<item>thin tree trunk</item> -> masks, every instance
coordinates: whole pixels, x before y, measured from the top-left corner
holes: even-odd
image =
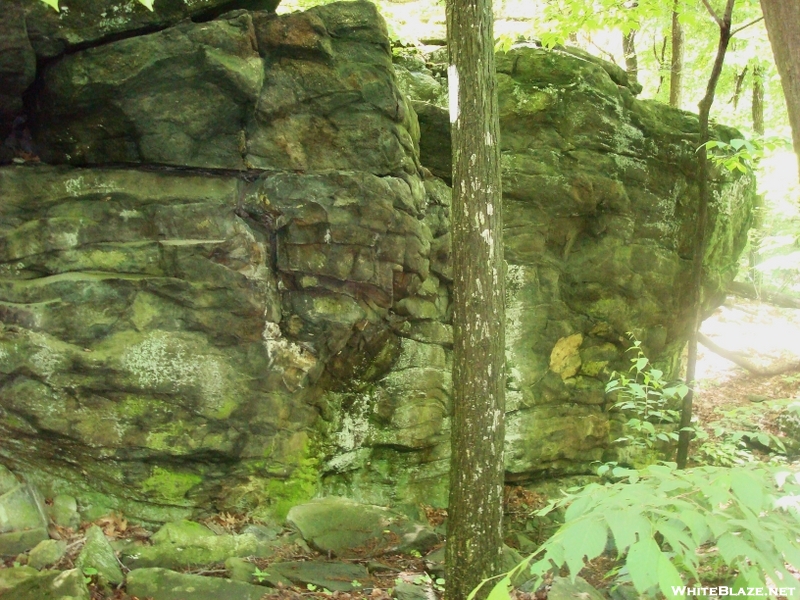
[[[635,46],[635,39],[637,31],[635,29],[623,35],[623,50],[625,59],[626,69],[630,83],[634,84],[638,82],[638,73],[639,69],[638,64],[638,58]]]
[[[793,139],[794,148],[800,170],[800,0],[761,0],[761,5],[768,34],[771,44],[777,68],[780,75],[787,106]]]
[[[671,43],[672,41],[671,56],[670,83],[670,95],[669,104],[673,107],[680,108],[682,95],[682,78],[684,58],[684,40],[682,27],[679,18],[679,0],[674,0],[672,16]]]
[[[446,599],[464,600],[482,580],[497,573],[502,545],[503,456],[505,400],[505,265],[503,257],[498,107],[494,55],[493,22],[491,0],[447,0],[446,8],[450,58],[449,81],[453,168],[452,232],[454,281],[453,286],[453,409],[451,443],[450,483],[446,555]]]
[[[756,207],[753,224],[749,234],[749,247],[748,266],[749,276],[755,288],[760,289],[763,283],[763,274],[758,268],[762,259],[760,250],[765,234],[763,230],[763,207]],[[764,71],[762,65],[755,63],[753,69],[752,98],[751,110],[753,130],[759,136],[763,137],[765,132],[764,119]]]
[[[709,167],[706,149],[702,146],[709,141],[709,124],[710,110],[714,100],[717,85],[722,69],[727,49],[731,36],[732,13],[735,0],[727,0],[725,11],[721,18],[714,12],[707,0],[703,0],[704,4],[716,21],[720,30],[718,47],[705,95],[699,104],[700,145],[702,149],[698,154],[698,173],[699,195],[698,212],[693,253],[692,284],[692,302],[693,312],[688,347],[687,370],[686,379],[690,387],[682,405],[679,439],[676,464],[681,470],[686,466],[691,435],[690,426],[693,407],[693,387],[696,376],[697,348],[699,329],[702,319],[703,262],[706,245],[706,231],[708,207],[710,197],[709,182]]]
[[[764,122],[764,96],[765,92],[764,85],[764,72],[763,67],[759,64],[755,64],[753,71],[752,106],[751,112],[753,128],[756,134],[763,136],[765,131]]]
[[[741,98],[743,84],[750,66],[745,66],[743,70],[736,76],[735,81],[734,92],[732,98],[732,102],[734,106],[734,110],[738,109],[738,105]]]

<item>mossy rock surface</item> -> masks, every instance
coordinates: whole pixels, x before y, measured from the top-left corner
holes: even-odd
[[[370,2],[335,3],[288,15],[240,9],[210,20],[213,0],[194,3],[203,21],[172,24],[170,11],[149,13],[133,0],[124,19],[102,34],[108,15],[91,30],[70,7],[59,34],[46,33],[24,52],[50,57],[31,92],[31,133],[45,164],[3,167],[0,177],[0,461],[38,486],[45,497],[72,496],[83,519],[93,520],[113,511],[147,523],[174,521],[214,510],[283,518],[292,507],[320,495],[344,495],[367,504],[447,504],[452,378],[450,189],[423,169],[449,174],[449,120],[440,103],[447,97],[438,64],[407,60],[395,76],[385,23]],[[674,372],[689,328],[689,274],[698,189],[695,172],[696,116],[633,98],[636,91],[620,70],[576,52],[520,47],[498,57],[507,276],[508,413],[507,471],[514,482],[550,474],[590,472],[611,441],[604,386],[610,371],[628,369],[626,331],[637,333],[650,357],[668,374]],[[709,310],[718,302],[744,244],[755,198],[752,174],[713,173],[705,290]],[[40,15],[56,18],[42,2],[25,0],[33,24]],[[718,126],[714,135],[727,140],[738,133]],[[38,540],[13,540],[16,548]],[[399,85],[420,98],[408,100]]]
[[[272,554],[274,544],[270,542],[260,542],[252,532],[239,535],[216,534],[206,527],[198,523],[185,520],[166,524],[150,538],[153,545],[134,545],[126,547],[121,554],[121,560],[129,569],[139,569],[153,567],[175,569],[226,562],[230,557],[266,556]]]
[[[233,600],[260,600],[265,592],[264,587],[224,579],[179,573],[161,568],[142,568],[133,570],[127,576],[126,590],[128,594],[142,598],[152,598],[152,600],[185,600],[189,597],[193,600],[218,600],[222,598]]]
[[[344,498],[329,497],[293,507],[289,512],[286,522],[298,530],[308,544],[320,552],[340,557],[371,557],[389,553],[413,551],[426,552],[440,540],[428,526],[413,521],[401,513],[383,507],[360,504]]]
[[[14,587],[4,595],[15,600],[90,600],[91,595],[86,583],[84,576],[77,568],[65,571],[45,571],[37,576],[28,578]]]

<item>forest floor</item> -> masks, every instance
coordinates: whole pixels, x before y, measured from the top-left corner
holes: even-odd
[[[716,312],[703,323],[702,332],[719,345],[728,350],[748,355],[752,361],[762,366],[785,369],[782,373],[770,376],[756,375],[745,370],[701,345],[698,350],[697,378],[699,382],[696,410],[701,421],[706,421],[715,408],[740,406],[772,399],[794,398],[800,395],[800,310],[778,307],[768,304],[731,296]]]
[[[738,353],[765,370],[781,371],[773,375],[761,375],[748,371],[700,344],[698,348],[697,386],[694,412],[701,424],[709,425],[734,412],[739,420],[745,415],[759,425],[765,433],[778,434],[778,430],[770,419],[775,413],[771,410],[758,410],[757,404],[774,400],[800,399],[800,310],[778,307],[764,303],[730,296],[724,305],[702,324],[702,332],[725,350]]]

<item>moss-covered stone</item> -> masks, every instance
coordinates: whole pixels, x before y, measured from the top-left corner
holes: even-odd
[[[102,529],[95,524],[86,531],[85,538],[85,544],[75,562],[76,567],[85,573],[89,570],[96,575],[101,583],[105,585],[110,584],[117,586],[123,582],[124,576],[119,566],[117,557]]]
[[[221,598],[234,598],[238,600],[258,600],[263,596],[265,591],[263,587],[222,578],[208,577],[180,573],[160,568],[140,568],[131,571],[128,575],[126,589],[129,594],[143,598],[151,598],[155,600],[185,600],[188,596],[195,600],[217,600]]]

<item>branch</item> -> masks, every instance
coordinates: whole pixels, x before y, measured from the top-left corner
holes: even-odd
[[[731,36],[733,36],[745,29],[765,19],[762,15],[761,17],[760,17],[749,22],[739,27],[731,32]]]
[[[761,376],[773,376],[797,369],[800,364],[798,361],[791,363],[784,362],[764,367],[754,362],[745,354],[724,349],[715,343],[699,331],[697,335],[698,341],[710,350],[752,373]]]
[[[702,0],[703,4],[718,26],[722,27],[722,22],[710,4],[709,0]]]

